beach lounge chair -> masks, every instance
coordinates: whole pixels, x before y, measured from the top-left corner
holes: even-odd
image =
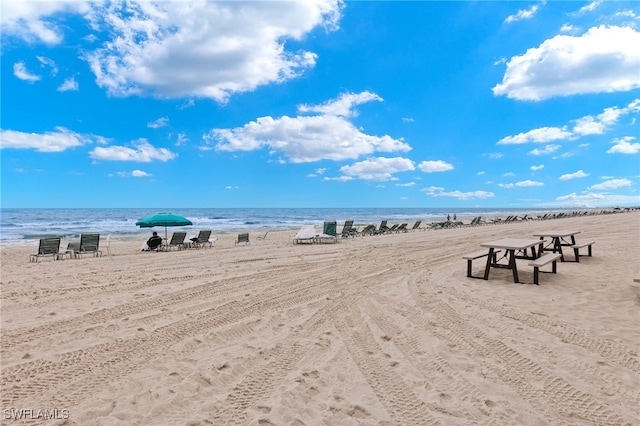
[[[390,229],[387,225],[388,220],[382,220],[380,225],[376,232],[375,233],[379,234],[383,234],[389,232],[390,230]]]
[[[338,240],[337,235],[337,226],[336,221],[325,221],[323,227],[323,233],[317,235],[314,242],[319,243],[337,243]]]
[[[164,240],[159,236],[155,233],[146,243],[146,247],[143,251],[161,251],[163,248],[163,244]]]
[[[200,230],[199,233],[195,238],[191,239],[193,248],[201,248],[207,246],[212,247],[212,241],[210,241],[210,237],[212,232],[211,230]]]
[[[417,220],[419,221],[416,221],[411,229],[411,231],[419,230],[421,229],[420,226],[422,221],[421,220]]]
[[[266,232],[262,235],[260,235],[256,236],[256,240],[265,240],[269,231]]]
[[[60,253],[59,247],[60,247],[60,237],[51,237],[49,238],[44,238],[39,241],[38,253],[30,255],[29,258],[30,262],[38,262],[39,257],[48,256],[52,256],[53,260],[59,260],[61,256],[64,257],[64,253]]]
[[[427,229],[437,230],[442,229],[448,228],[451,226],[451,222],[449,221],[445,221],[441,222],[435,222],[429,223]]]
[[[396,228],[395,232],[399,233],[400,232],[408,232],[408,227],[407,229],[408,224],[406,223],[402,223]]]
[[[323,227],[323,234],[335,237],[337,237],[337,225],[336,221],[325,221]]]
[[[242,243],[243,243],[246,245],[250,244],[249,238],[249,234],[247,233],[240,233],[242,234],[238,234],[237,239],[235,243],[236,246]]]
[[[100,234],[98,233],[82,233],[80,238],[79,249],[78,251],[74,253],[76,257],[81,257],[85,254],[92,254],[92,256],[97,257],[102,256],[102,252],[103,251],[99,250]]]
[[[174,248],[178,248],[176,249],[181,250],[185,248],[184,241],[186,237],[187,233],[188,232],[182,231],[176,231],[178,232],[174,232],[171,238],[166,247],[167,250],[171,250]]]
[[[314,243],[316,238],[318,234],[316,232],[314,224],[304,224],[300,229],[294,237],[293,240],[293,244],[310,243]]]
[[[390,227],[390,229],[389,227],[385,233],[388,233],[397,232],[397,228],[400,226],[398,224],[395,224]]]
[[[359,233],[362,235],[373,235],[377,233],[376,226],[372,224],[365,226],[365,228]]]
[[[357,235],[357,231],[353,226],[354,220],[349,219],[351,220],[345,220],[345,223],[342,228],[341,232],[341,236],[346,238],[347,237],[353,237]]]
[[[464,226],[475,226],[477,225],[479,221],[479,217],[474,217],[469,224],[465,224]]]

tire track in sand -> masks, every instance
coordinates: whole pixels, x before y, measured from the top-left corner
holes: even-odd
[[[621,417],[591,395],[577,389],[568,383],[564,379],[549,372],[536,362],[524,356],[501,341],[490,337],[479,328],[471,324],[468,319],[462,318],[456,311],[436,297],[429,283],[429,277],[422,272],[411,277],[409,284],[410,289],[417,306],[404,314],[410,319],[423,327],[429,327],[440,338],[462,347],[479,356],[499,362],[503,368],[495,369],[495,373],[506,383],[514,387],[518,393],[537,408],[556,424],[563,418],[571,418],[576,417],[599,425],[613,424],[628,425],[633,423]],[[429,312],[438,316],[437,327],[433,328],[433,323],[424,317],[424,312]],[[554,414],[549,412],[549,406],[558,411]],[[534,387],[534,383],[539,385]]]

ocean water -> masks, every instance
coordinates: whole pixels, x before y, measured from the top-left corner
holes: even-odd
[[[295,208],[176,208],[164,210],[184,216],[192,221],[194,225],[187,227],[168,228],[169,235],[173,231],[183,229],[195,234],[199,229],[211,229],[214,234],[299,229],[302,224],[312,223],[319,227],[327,220],[336,220],[339,227],[348,219],[354,219],[356,225],[371,224],[379,224],[381,220],[388,220],[390,224],[407,222],[411,226],[417,219],[426,222],[444,220],[448,214],[457,216],[458,220],[467,221],[477,216],[490,217],[506,217],[510,215],[535,216],[550,213],[573,211],[560,209],[549,210],[533,209],[460,208],[456,209],[428,208],[354,208],[348,209]],[[153,230],[149,228],[139,228],[134,224],[137,220],[160,212],[159,210],[130,208],[72,209],[28,209],[4,208],[0,211],[0,245],[21,244],[45,237],[58,236],[64,239],[78,238],[82,232],[98,232],[102,235],[112,235],[112,239],[137,238],[146,238]],[[157,227],[152,229],[164,233],[164,228]]]

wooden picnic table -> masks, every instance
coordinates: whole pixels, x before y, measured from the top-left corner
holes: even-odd
[[[549,231],[545,231],[532,234],[542,240],[546,238],[551,239],[548,245],[542,247],[542,251],[551,251],[560,253],[561,257],[561,262],[565,261],[562,247],[568,247],[576,245],[575,235],[579,234],[581,231],[571,230],[553,230]]]
[[[506,238],[480,244],[481,246],[489,249],[487,261],[483,279],[488,280],[490,268],[503,268],[512,270],[514,283],[519,283],[516,259],[524,259],[533,260],[539,257],[542,253],[542,247],[545,240],[526,238]],[[494,250],[505,250],[505,255],[499,259],[494,259]],[[498,263],[502,258],[506,258],[507,263]]]

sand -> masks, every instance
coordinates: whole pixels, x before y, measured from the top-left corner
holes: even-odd
[[[292,245],[293,231],[270,232],[264,241],[252,237],[250,246],[234,246],[235,235],[221,234],[212,249],[140,253],[140,241],[113,241],[112,256],[28,263],[28,256],[36,247],[5,247],[1,249],[2,330],[1,375],[2,424],[12,424],[17,415],[29,417],[29,424],[111,425],[397,425],[439,424],[446,425],[561,425],[640,424],[640,284],[633,281],[640,271],[640,212],[634,212],[342,239],[338,244]],[[480,249],[480,243],[504,237],[527,237],[546,229],[579,229],[578,240],[594,240],[593,257],[558,264],[558,274],[540,274],[540,285],[514,284],[510,270],[493,270],[488,281],[467,278],[464,254]],[[531,284],[534,274],[526,261],[518,261],[521,280]],[[482,273],[482,259],[474,264],[474,273]]]

